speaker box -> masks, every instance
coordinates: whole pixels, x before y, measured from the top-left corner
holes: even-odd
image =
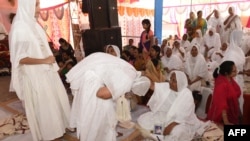
[[[84,8],[84,5],[87,5],[87,11],[89,14],[89,18],[90,28],[93,29],[105,28],[118,27],[118,15],[117,4],[117,0],[85,0],[85,2],[83,1],[83,6]]]
[[[89,0],[82,0],[82,5],[81,9],[82,7],[82,12],[84,13],[88,13],[89,9]]]
[[[92,53],[97,52],[104,52],[104,46],[111,44],[118,46],[121,51],[122,44],[121,33],[121,28],[119,27],[114,27],[116,28],[111,28],[93,29],[89,29],[84,31],[82,35],[83,43],[84,47],[85,55],[86,56]]]
[[[119,26],[118,17],[117,1],[118,0],[107,0],[108,2],[108,7],[109,21],[109,27],[117,27]]]

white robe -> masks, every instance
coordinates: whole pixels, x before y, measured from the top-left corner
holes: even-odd
[[[196,57],[192,57],[192,55],[189,55],[184,65],[184,72],[188,75],[190,80],[192,81],[196,79],[198,76],[204,79],[207,79],[208,75],[208,69],[207,64],[203,56],[199,53]],[[201,81],[203,80],[200,80],[190,85],[189,87],[193,92],[193,90],[197,90],[200,91],[201,87]]]
[[[173,53],[169,58],[165,55],[161,57],[161,60],[163,68],[166,68],[167,67],[169,71],[177,70],[181,70],[182,71],[184,67],[183,62],[177,55],[173,55]],[[168,77],[168,74],[165,70],[165,79],[169,78]]]
[[[204,45],[205,43],[201,30],[196,30],[196,31],[199,35],[199,37],[197,37],[193,38],[191,42],[191,45],[190,52],[192,48],[195,44],[198,44],[200,49],[199,48],[199,52],[204,56],[204,52],[205,48]]]
[[[24,102],[25,110],[32,136],[34,141],[47,140],[51,140],[63,136],[65,130],[68,126],[70,110],[70,106],[67,94],[58,73],[58,67],[56,63],[50,65],[48,64],[39,64],[33,65],[19,64],[20,60],[27,57],[34,58],[43,59],[51,55],[53,55],[48,44],[46,36],[44,31],[34,18],[32,18],[29,14],[33,15],[35,10],[35,0],[26,1],[24,0],[19,0],[17,14],[13,22],[11,29],[9,38],[10,46],[10,52],[12,67],[12,71],[10,91],[15,91],[19,99]]]
[[[221,44],[220,35],[214,31],[213,30],[213,35],[211,36],[207,33],[204,37],[204,44],[207,45],[210,50],[207,52],[207,56],[210,57],[212,56],[210,55],[212,55],[214,51],[218,50],[221,46]],[[203,50],[202,52],[204,52]]]
[[[221,17],[217,18],[216,17],[213,17],[209,18],[209,19],[207,23],[208,24],[208,28],[212,28],[216,29],[216,32],[219,33],[220,37],[222,35],[223,31],[223,19]]]
[[[223,59],[224,58],[217,54],[218,53],[219,53],[224,56],[224,55],[226,51],[223,51],[219,49],[219,50],[214,51],[212,55],[211,56],[211,60],[214,61],[215,61],[219,64],[221,64]]]
[[[138,72],[128,63],[121,59],[106,53],[93,53],[81,61],[66,74],[67,80],[71,85],[74,96],[71,115],[70,120],[70,127],[77,127],[77,137],[84,141],[96,141],[100,140],[105,141],[116,141],[116,133],[115,129],[117,122],[115,108],[115,104],[117,99],[122,95],[130,91],[133,85],[134,81],[138,75]],[[107,99],[105,100],[97,97],[96,94],[99,88],[106,86],[112,94],[112,99]]]
[[[160,125],[164,128],[172,122],[180,123],[174,127],[170,134],[163,137],[165,141],[191,141],[196,133],[200,135],[205,131],[205,127],[210,123],[205,123],[199,120],[196,116],[194,112],[195,105],[194,104],[192,94],[189,89],[185,88],[179,92],[172,91],[169,87],[169,83],[155,83],[155,89],[154,93],[149,101],[147,105],[149,106],[151,111],[146,113],[142,115],[138,118],[138,124],[143,128],[149,131],[155,130],[155,125]],[[157,140],[155,136],[151,133],[151,137]]]
[[[189,40],[183,41],[185,40],[181,40],[180,42],[180,46],[184,48],[186,52],[186,53],[190,51],[191,49],[191,44]]]
[[[232,31],[237,30],[241,30],[242,32],[242,25],[240,17],[238,15],[234,14],[230,19],[229,21],[232,21],[230,24],[230,27],[228,29],[224,29],[223,32],[222,37],[222,43],[225,42],[230,42],[230,36],[232,32]],[[223,26],[225,27],[224,28],[230,23],[228,21],[228,24]],[[234,13],[234,9],[233,7],[233,11]],[[226,17],[225,19],[227,19]]]

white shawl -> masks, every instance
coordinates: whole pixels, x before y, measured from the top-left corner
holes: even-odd
[[[168,49],[171,49],[172,51],[171,47],[167,46],[164,49],[164,56],[161,57],[161,61],[163,66],[163,68],[168,68],[169,71],[176,70],[183,70],[183,66],[184,68],[182,60],[176,55],[175,55],[172,53],[170,57],[167,57],[166,53]],[[165,77],[167,77],[167,72],[164,73],[166,74]]]
[[[208,56],[210,57],[214,51],[219,49],[221,45],[220,35],[216,32],[214,28],[210,28],[208,32],[205,34],[204,39],[205,45],[209,46],[207,47],[209,48],[214,47],[214,48],[209,50],[208,52]],[[211,36],[209,35],[209,31],[212,31],[213,33],[213,35]]]
[[[194,57],[191,55],[191,51],[190,50],[190,55],[188,56],[184,65],[184,71],[188,76],[191,81],[195,80],[198,76],[202,78],[207,78],[208,76],[208,69],[207,64],[205,59],[201,53],[199,53],[199,49],[198,45],[194,45],[192,48],[196,47],[198,50],[198,55]],[[200,90],[201,82],[202,81],[198,81],[194,83],[190,86],[191,91],[192,90]]]
[[[115,129],[112,129],[117,125],[116,116],[114,107],[114,103],[119,97],[132,89],[137,94],[143,94],[139,92],[146,93],[149,87],[150,83],[149,79],[146,79],[146,83],[141,81],[140,73],[138,73],[132,65],[121,59],[112,55],[105,53],[98,52],[90,55],[81,61],[75,66],[66,74],[67,80],[70,84],[71,89],[74,93],[74,98],[72,107],[71,118],[71,127],[77,127],[77,137],[81,136],[81,140],[97,140],[110,141],[114,139],[115,133]],[[106,86],[112,94],[112,99],[103,100],[96,97],[96,93],[100,87],[104,87],[102,86]],[[140,91],[137,91],[138,87],[140,87]],[[106,120],[104,124],[104,120]]]
[[[9,36],[10,54],[10,60],[12,64],[12,71],[11,80],[10,91],[15,91],[19,99],[23,100],[22,85],[19,80],[23,78],[20,75],[20,66],[19,61],[23,58],[28,57],[35,58],[39,58],[43,59],[51,55],[53,55],[49,46],[45,33],[43,29],[37,22],[35,18],[35,6],[36,0],[30,0],[28,1],[24,0],[19,0],[18,3],[17,13],[13,21],[10,32]],[[36,65],[28,65],[25,67],[27,72],[32,74],[32,72],[37,72],[39,67],[39,71],[44,70],[51,70],[57,71],[59,68],[56,62],[52,66],[44,64]],[[39,83],[34,83],[34,85],[39,85]],[[40,45],[44,48],[39,48]]]
[[[234,30],[231,34],[230,39],[230,43],[228,48],[226,52],[224,58],[223,56],[222,62],[227,60],[232,61],[234,62],[236,66],[238,71],[243,71],[245,62],[246,60],[245,55],[243,51],[240,47],[241,41],[242,43],[243,32],[240,30]],[[239,85],[241,89],[241,93],[242,93],[239,99],[241,112],[243,112],[243,102],[244,104],[243,94],[244,80],[243,75],[238,75],[240,74],[236,75],[236,81]]]

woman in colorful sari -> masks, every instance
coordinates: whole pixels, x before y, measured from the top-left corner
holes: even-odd
[[[139,71],[145,71],[146,63],[145,59],[144,59],[141,51],[137,48],[135,49],[134,50],[134,54],[133,52],[134,58],[133,63],[132,63],[136,70]]]
[[[241,112],[242,114],[243,112],[243,105],[244,101],[243,94],[243,90],[245,83],[244,84],[244,79],[243,75],[247,72],[244,70],[244,66],[246,59],[245,55],[240,45],[242,41],[243,32],[240,30],[233,30],[230,36],[230,42],[227,51],[226,51],[222,60],[225,61],[232,61],[234,62],[238,72],[235,78],[235,80],[240,87],[242,93],[239,99],[240,106]]]
[[[207,21],[203,18],[202,17],[202,11],[198,11],[197,13],[197,17],[195,20],[194,19],[193,26],[195,30],[200,29],[202,33],[203,36],[206,32],[207,28]]]
[[[151,24],[149,19],[146,19],[142,20],[142,25],[144,30],[141,34],[139,45],[139,49],[146,53],[149,52],[150,47],[154,44],[154,38],[153,31],[151,29]]]
[[[187,88],[188,84],[186,75],[180,71],[172,71],[170,74],[169,84],[168,82],[158,83],[152,83],[150,88],[155,91],[154,92],[151,98],[147,104],[151,110],[148,112],[143,114],[137,119],[138,123],[134,132],[133,132],[123,141],[131,141],[135,138],[141,135],[145,138],[147,138],[155,140],[159,140],[159,138],[164,141],[190,141],[194,138],[195,134],[198,135],[202,135],[207,127],[210,125],[210,121],[206,122],[203,122],[198,119],[194,111],[195,107],[194,100],[191,91]],[[161,127],[159,128],[163,130],[160,132],[155,132],[156,127]]]
[[[220,124],[227,125],[235,124],[239,124],[240,110],[239,104],[239,100],[238,100],[241,94],[241,91],[239,86],[234,79],[234,78],[237,74],[237,69],[233,61],[225,61],[216,69],[215,70],[213,75],[215,79],[214,89],[212,102],[207,116],[208,119]]]

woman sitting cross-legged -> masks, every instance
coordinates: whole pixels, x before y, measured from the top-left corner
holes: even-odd
[[[188,84],[186,76],[183,72],[179,71],[174,71],[170,73],[170,79],[169,83],[165,82],[159,83],[152,83],[150,89],[155,90],[151,98],[147,104],[151,111],[141,115],[137,120],[138,123],[135,128],[135,131],[126,138],[125,141],[131,141],[141,135],[145,138],[156,140],[160,139],[166,141],[191,141],[195,135],[202,135],[206,129],[210,125],[210,121],[204,122],[199,120],[196,116],[194,110],[195,110],[195,106],[191,91],[187,87]],[[162,129],[162,133],[160,130],[157,129]]]

